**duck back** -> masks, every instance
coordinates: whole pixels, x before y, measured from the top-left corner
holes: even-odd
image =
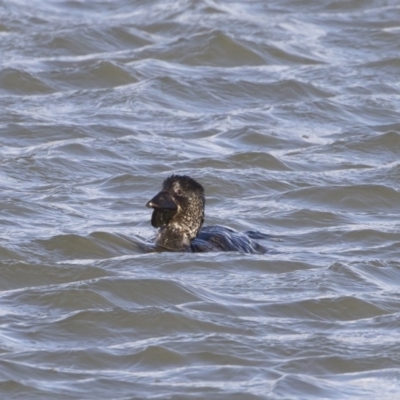
[[[198,252],[223,251],[237,251],[244,253],[263,254],[267,252],[266,248],[265,248],[245,233],[241,233],[229,228],[218,226],[213,226],[203,227],[195,239],[191,243],[191,252]]]

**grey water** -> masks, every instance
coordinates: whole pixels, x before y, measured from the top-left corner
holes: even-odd
[[[400,399],[400,3],[396,0],[270,0],[233,1],[229,0],[1,0],[0,11],[0,399]],[[270,235],[259,242],[270,250],[266,254],[145,252],[142,248],[156,236],[145,203],[160,190],[162,181],[171,174],[188,174],[206,187],[206,225],[221,224],[240,231],[259,231]]]

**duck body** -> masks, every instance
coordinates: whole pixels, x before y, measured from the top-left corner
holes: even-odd
[[[243,233],[221,226],[213,226],[203,227],[205,202],[204,191],[203,187],[193,179],[184,175],[172,175],[164,181],[161,191],[147,203],[147,207],[153,208],[151,222],[152,226],[159,229],[155,241],[156,247],[162,250],[177,251],[200,252],[225,251],[238,251],[244,253],[264,254],[267,250],[251,237],[251,233]]]
[[[221,251],[238,251],[244,253],[265,254],[267,250],[261,245],[245,233],[238,232],[232,229],[222,226],[217,225],[215,226],[211,226],[203,227],[195,239],[191,243],[191,251],[194,252]]]

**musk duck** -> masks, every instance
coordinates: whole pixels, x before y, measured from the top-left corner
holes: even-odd
[[[222,251],[235,251],[246,253],[262,254],[267,251],[264,247],[254,240],[251,236],[258,238],[266,236],[261,234],[253,232],[240,233],[232,229],[221,226],[213,226],[203,227],[205,203],[204,188],[198,182],[186,175],[172,175],[163,182],[161,191],[145,205],[153,210],[151,222],[153,227],[158,228],[155,244],[158,250],[199,252]]]

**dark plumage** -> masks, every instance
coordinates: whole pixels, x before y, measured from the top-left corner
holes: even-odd
[[[155,242],[158,247],[173,251],[189,251],[196,252],[219,251],[239,251],[245,253],[265,253],[266,249],[254,240],[247,234],[240,233],[228,228],[217,226],[203,227],[205,200],[203,187],[193,179],[187,176],[172,175],[164,181],[160,192],[145,205],[154,209],[151,220],[152,226],[159,229]]]

